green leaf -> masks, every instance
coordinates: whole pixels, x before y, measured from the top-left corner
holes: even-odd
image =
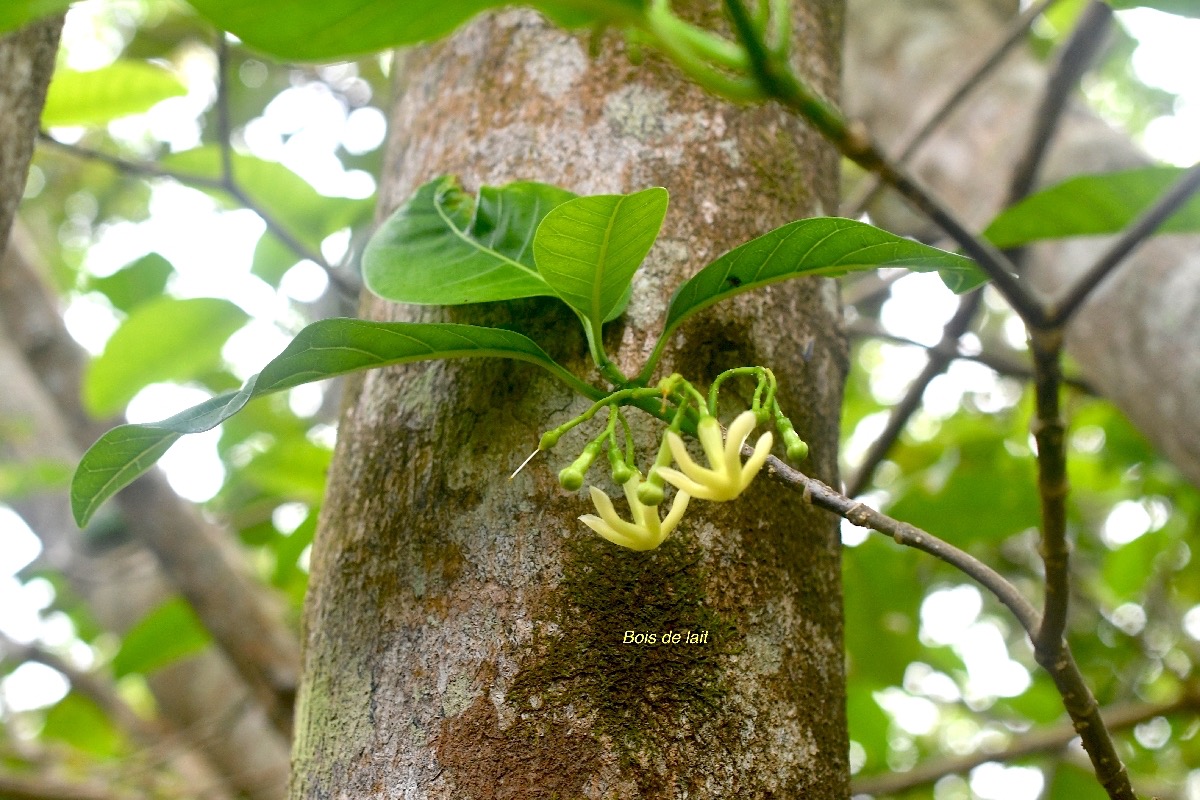
[[[91,699],[72,691],[47,711],[43,727],[39,735],[47,739],[66,743],[87,753],[104,758],[116,758],[123,749],[123,738],[111,720]]]
[[[100,504],[152,466],[180,435],[209,430],[239,411],[253,397],[363,369],[434,359],[466,357],[503,357],[540,365],[590,399],[598,399],[604,394],[572,375],[527,337],[515,332],[493,328],[445,323],[387,323],[350,319],[331,319],[310,324],[272,361],[237,392],[220,395],[158,423],[122,425],[107,432],[84,454],[73,479],[71,494],[72,510],[79,525],[86,524]]]
[[[121,117],[144,112],[162,100],[186,94],[186,87],[173,73],[166,69],[144,61],[118,61],[106,67],[88,72],[79,72],[61,68],[56,70],[49,88],[41,120],[43,126],[99,125]]]
[[[991,223],[983,234],[997,247],[1008,248],[1039,240],[1077,236],[1115,234],[1127,227],[1137,216],[1147,209],[1184,174],[1185,169],[1170,167],[1149,167],[1119,172],[1075,177],[1032,195],[1002,212]],[[1200,197],[1194,196],[1158,229],[1158,233],[1200,233]]]
[[[626,195],[601,195],[576,198],[560,205],[545,216],[534,237],[533,248],[538,270],[554,291],[598,333],[601,325],[619,305],[630,286],[633,276],[657,238],[667,211],[668,193],[664,188],[657,187]]]
[[[339,197],[330,197],[320,194],[305,180],[282,164],[235,152],[231,163],[236,184],[244,190],[255,207],[273,218],[294,238],[310,250],[316,251],[325,237],[366,218],[371,208],[370,201]],[[222,176],[221,154],[217,146],[206,146],[165,156],[160,162],[164,169],[212,181],[220,180]],[[234,207],[244,207],[243,202],[230,197],[223,189],[208,189],[209,193]]]
[[[200,622],[192,608],[182,598],[173,598],[150,612],[127,632],[112,663],[113,675],[118,678],[133,673],[149,673],[174,661],[202,650],[209,644],[211,638]]]
[[[216,25],[235,34],[248,45],[282,59],[330,60],[365,54],[385,49],[435,40],[446,35],[483,10],[511,5],[504,0],[407,0],[401,7],[393,0],[224,0],[189,0],[190,4]],[[561,24],[584,25],[601,19],[628,20],[644,5],[643,0],[542,0],[525,3],[543,10]]]
[[[0,7],[0,34],[13,31],[39,19],[65,10],[72,4],[73,0],[6,0]]]
[[[971,259],[896,236],[871,225],[843,218],[821,217],[792,222],[735,248],[707,266],[679,287],[670,303],[665,327],[650,362],[651,367],[668,338],[685,319],[719,301],[744,291],[799,276],[838,276],[849,272],[886,267],[904,267],[917,272],[938,271],[951,289],[960,293],[980,285],[986,278]]]
[[[119,411],[138,391],[151,383],[163,381],[184,381],[194,378],[220,364],[220,350],[231,334],[246,323],[248,317],[239,307],[226,300],[211,298],[178,299],[163,297],[137,307],[109,340],[102,354],[93,360],[86,374],[83,389],[85,404],[94,415],[103,416]]]
[[[103,292],[115,308],[127,313],[137,306],[161,295],[174,268],[170,262],[158,253],[150,253],[127,265],[111,275],[100,278],[88,278],[86,285],[87,290]]]
[[[373,235],[362,256],[365,286],[379,296],[396,302],[451,305],[555,294],[535,268],[531,244],[540,221],[553,209],[576,196],[551,185],[529,182],[513,183],[503,187],[482,187],[476,200],[463,191],[454,177],[444,176],[422,185],[410,200],[400,207]]]

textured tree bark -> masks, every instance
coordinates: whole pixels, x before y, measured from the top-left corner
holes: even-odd
[[[1068,326],[1067,349],[1089,382],[1112,401],[1194,483],[1200,485],[1200,398],[1195,389],[1200,363],[1200,275],[1196,265],[1200,236],[1159,236],[1138,250],[1097,290]],[[957,83],[966,66],[977,63],[1001,35],[1004,22],[984,0],[951,3],[935,0],[900,4],[879,0],[852,0],[848,5],[845,105],[849,114],[863,119],[884,144],[895,143],[920,124]],[[1046,70],[1027,52],[1018,52],[961,107],[917,155],[913,169],[959,214],[980,228],[998,211],[1012,166],[1020,159]],[[1047,184],[1080,173],[1124,169],[1149,163],[1128,138],[1080,107],[1065,115],[1058,137],[1045,162],[1042,178]],[[1106,236],[1030,248],[1026,268],[1035,285],[1049,295],[1059,295],[1112,243]],[[876,222],[892,231],[929,237],[928,222],[914,217],[897,198],[888,197],[871,209]]]
[[[469,361],[373,372],[350,385],[312,567],[291,793],[293,797],[525,798],[845,798],[848,787],[837,525],[834,519],[760,481],[733,504],[694,503],[680,528],[661,549],[643,555],[620,549],[595,537],[575,518],[591,509],[583,493],[565,494],[553,477],[583,442],[571,435],[511,482],[506,476],[536,444],[539,434],[587,406],[540,372],[498,361]],[[478,20],[441,45],[404,54],[380,209],[390,211],[424,180],[451,171],[470,187],[528,179],[558,183],[581,193],[622,192],[659,184],[673,192],[664,232],[640,274],[628,313],[606,331],[607,346],[630,375],[650,351],[669,296],[679,282],[725,250],[784,222],[834,208],[837,159],[813,134],[775,108],[737,109],[709,98],[659,62],[632,67],[611,37],[597,59],[588,59],[585,41],[552,28],[528,12],[509,11]],[[704,382],[730,366],[760,362],[779,371],[783,402],[814,449],[806,468],[828,481],[835,477],[837,425],[845,356],[836,288],[826,280],[789,283],[721,304],[682,330],[666,366]],[[523,330],[573,369],[585,371],[585,343],[564,306],[543,300],[454,309],[400,307],[368,299],[363,314],[374,319],[489,323]],[[806,2],[796,12],[804,69],[830,95],[836,92],[841,9],[835,2]],[[709,630],[709,645],[645,647],[623,644],[624,631]],[[652,425],[640,429],[644,464]],[[598,468],[591,479],[616,493]],[[699,12],[717,18],[718,3]]]
[[[0,39],[0,98],[0,252],[7,239],[16,209],[24,192],[26,178],[36,139],[42,107],[53,70],[63,19],[61,14],[37,22]]]

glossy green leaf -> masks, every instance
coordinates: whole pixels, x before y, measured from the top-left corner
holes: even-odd
[[[543,367],[584,395],[597,400],[602,393],[573,376],[527,337],[515,332],[492,328],[444,323],[387,323],[350,319],[333,319],[316,322],[302,330],[284,351],[238,392],[223,394],[158,423],[122,425],[107,432],[85,453],[75,473],[71,493],[72,510],[79,525],[85,525],[101,503],[152,466],[181,435],[209,430],[239,411],[253,397],[359,370],[425,360],[467,357],[499,357],[528,362]]]
[[[1032,195],[1004,211],[991,222],[984,234],[996,246],[1006,248],[1046,239],[1119,233],[1148,208],[1184,174],[1184,169],[1171,167],[1150,167],[1133,170],[1072,178]],[[1194,196],[1158,229],[1159,233],[1200,233],[1200,197]]]
[[[176,597],[160,605],[143,618],[127,632],[112,663],[113,674],[118,678],[133,673],[148,673],[186,656],[196,653],[208,646],[211,638],[192,609],[183,599]]]
[[[617,309],[630,286],[634,274],[648,253],[659,233],[667,210],[668,194],[664,188],[657,187],[626,195],[600,195],[576,198],[560,205],[548,213],[538,228],[533,241],[533,250],[539,273],[558,295],[598,332],[602,323]]]
[[[375,233],[362,254],[365,285],[378,296],[397,302],[450,305],[555,294],[535,268],[532,246],[536,229],[548,212],[576,195],[553,186],[530,182],[513,183],[503,187],[482,187],[476,199],[461,189],[456,179],[446,175],[422,185]]]
[[[0,35],[15,30],[29,23],[42,18],[66,10],[75,0],[5,0],[0,6]]]
[[[317,251],[323,239],[332,233],[366,219],[370,212],[371,201],[322,195],[305,180],[282,164],[235,152],[231,163],[236,184],[243,189],[255,207],[273,218],[294,238],[310,251]],[[165,156],[160,162],[165,169],[213,181],[219,180],[222,175],[220,150],[214,146],[205,146]],[[209,189],[211,194],[234,207],[244,206],[221,189]]]
[[[99,125],[121,117],[144,112],[162,100],[185,94],[186,88],[177,76],[167,69],[142,61],[118,61],[108,66],[84,73],[63,68],[57,70],[50,85],[42,115],[42,126]]]
[[[174,267],[167,259],[157,253],[149,253],[108,276],[97,278],[89,278],[86,283],[86,289],[103,293],[116,309],[129,313],[137,306],[162,295],[168,280],[174,272]]]
[[[920,272],[938,271],[952,291],[963,292],[979,285],[985,280],[983,273],[970,259],[897,236],[867,224],[843,218],[821,217],[792,222],[731,250],[704,268],[680,287],[672,298],[659,348],[686,318],[723,299],[754,288],[800,276],[838,276],[849,272],[886,267],[903,267]]]
[[[446,35],[475,15],[487,9],[511,5],[503,0],[408,0],[400,7],[392,0],[237,0],[189,0],[190,4],[216,25],[235,34],[249,46],[283,59],[330,60],[434,40]],[[591,0],[533,0],[525,4],[541,9],[562,24],[584,25],[602,18],[626,19],[644,4],[641,0],[612,0],[602,3]]]
[[[85,404],[94,415],[103,416],[119,411],[134,395],[148,384],[163,381],[186,381],[212,369],[220,363],[221,348],[231,334],[246,323],[248,317],[239,307],[226,300],[211,298],[180,299],[163,297],[137,307],[110,338],[102,354],[93,360],[86,374],[83,389]]]

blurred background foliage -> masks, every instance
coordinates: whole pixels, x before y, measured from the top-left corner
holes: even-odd
[[[157,0],[89,0],[69,12],[60,65],[44,120],[49,138],[36,154],[20,216],[26,250],[57,295],[69,331],[90,354],[82,401],[98,417],[124,412],[135,422],[154,419],[240,384],[308,321],[354,312],[358,249],[371,227],[375,176],[380,173],[391,65],[388,54],[317,67],[275,63],[228,42],[228,121],[217,118],[217,34],[182,3]],[[1069,636],[1101,705],[1141,711],[1117,736],[1139,788],[1163,798],[1200,798],[1200,725],[1195,674],[1200,653],[1200,573],[1193,564],[1200,496],[1109,404],[1078,385],[1068,389],[1075,585]],[[1014,745],[1047,726],[1063,726],[1060,699],[1036,667],[1025,635],[993,601],[944,564],[843,523],[846,632],[853,770],[860,778]],[[52,766],[57,774],[111,787],[115,796],[190,797],[189,788],[90,697],[21,647],[31,644],[83,672],[106,677],[130,708],[149,720],[156,714],[146,676],[210,646],[210,636],[177,596],[154,609],[120,637],[99,626],[11,507],[39,494],[63,492],[71,466],[49,458],[33,466],[0,463],[0,632],[0,771],[21,774]],[[1030,388],[1025,380],[965,358],[932,383],[919,410],[877,471],[865,497],[883,511],[943,536],[1001,571],[1035,597],[1040,580]],[[308,386],[258,400],[212,435],[192,437],[162,462],[176,490],[225,526],[247,556],[257,578],[286,598],[289,621],[298,628],[308,558],[335,434],[338,385]],[[907,275],[849,309],[853,364],[844,409],[845,467],[852,470],[923,362],[923,348],[895,337],[934,344],[955,303],[935,277]],[[901,795],[942,800],[1102,797],[1077,746],[1057,746],[942,778]],[[1138,135],[1176,105],[1172,92],[1140,82],[1129,62],[1138,41],[1118,24],[1115,39],[1084,85],[1090,103],[1115,123]],[[991,295],[972,332],[978,352],[1024,364],[1024,331]],[[1031,46],[1047,57],[1085,4],[1063,0],[1033,28]],[[123,533],[102,515],[84,534],[91,548],[115,547]],[[229,130],[236,190],[221,185],[221,138]],[[19,433],[21,419],[0,419],[0,430]]]

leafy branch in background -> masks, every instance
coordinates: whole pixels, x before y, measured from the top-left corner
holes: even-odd
[[[1091,697],[1062,640],[1068,582],[1065,542],[1065,430],[1057,400],[1060,387],[1062,329],[1078,307],[1128,253],[1176,212],[1200,181],[1195,169],[1183,174],[1100,177],[1061,187],[1048,207],[1056,212],[1070,205],[1060,199],[1091,195],[1100,198],[1117,186],[1116,216],[1078,218],[1076,232],[1120,231],[1129,223],[1132,191],[1118,189],[1128,179],[1139,185],[1170,183],[1170,192],[1136,220],[1106,257],[1097,262],[1083,280],[1056,302],[1046,302],[1027,289],[998,247],[1011,247],[1045,236],[1070,235],[1071,223],[1049,217],[1035,197],[1005,213],[981,236],[972,235],[954,215],[884,155],[861,130],[845,121],[834,107],[811,91],[787,63],[787,3],[760,3],[749,9],[734,0],[727,3],[738,39],[730,41],[676,20],[666,3],[579,2],[534,3],[557,21],[571,25],[607,23],[625,29],[632,43],[660,49],[703,87],[736,101],[773,98],[807,119],[846,155],[890,185],[945,229],[969,255],[976,259],[1029,328],[1034,353],[1041,502],[1046,512],[1042,533],[1047,577],[1045,606],[1039,615],[1003,578],[945,548],[943,542],[876,513],[773,462],[773,469],[821,506],[932,553],[970,574],[990,589],[1014,612],[1036,645],[1038,658],[1055,680],[1093,758],[1097,773],[1112,798],[1134,796]],[[544,272],[537,262],[536,236],[533,240],[533,265],[524,262],[531,239],[521,240],[515,254],[505,252],[513,243],[500,234],[466,258],[491,257],[482,250],[498,254],[499,272],[511,267],[515,282],[535,291],[510,297],[544,294],[563,298],[583,322],[595,364],[618,392],[646,387],[665,339],[682,319],[729,294],[796,274],[834,274],[847,269],[842,262],[810,265],[804,270],[775,269],[787,260],[773,264],[752,245],[773,250],[792,238],[777,231],[727,254],[683,286],[675,297],[656,353],[632,382],[617,373],[599,343],[599,327],[622,302],[605,284],[593,282],[588,293],[574,290],[575,271]],[[370,48],[439,36],[492,3],[419,4],[418,17],[429,24],[409,26],[403,35],[377,25],[382,16],[371,16],[375,4],[367,3],[343,26],[324,26],[318,30],[284,30],[273,40],[236,3],[197,0],[196,6],[249,43],[267,49],[292,46],[291,57],[325,57],[349,43],[361,53],[367,28],[385,41]],[[253,379],[241,391],[180,416],[161,428],[178,436],[201,424],[235,413],[251,396],[337,372],[351,362],[336,344],[294,352],[287,368],[272,362],[258,379],[274,370],[275,379],[255,388]],[[464,217],[466,206],[450,202],[440,207],[434,190],[434,216],[443,214],[459,243],[471,250],[472,229],[480,241],[494,231],[478,224],[488,213],[475,210]],[[426,355],[403,350],[365,348],[355,369],[395,361],[470,354],[446,345],[444,353],[425,341]],[[538,363],[556,371],[524,344],[511,341],[482,355],[502,355]],[[141,469],[166,439],[161,439],[125,463]],[[556,372],[593,400],[606,392]],[[1195,230],[1188,211],[1173,218],[1177,229]],[[593,271],[608,261],[606,256],[583,259]],[[143,426],[129,426],[130,441],[142,441]],[[1006,227],[1024,214],[1027,229]],[[550,209],[521,212],[544,220]],[[85,507],[102,494],[83,492]],[[696,281],[707,274],[708,283],[701,292]],[[866,267],[902,262],[879,259]],[[559,196],[554,209],[575,198]],[[469,302],[437,299],[416,302]],[[1150,191],[1142,207],[1158,194]],[[543,292],[535,277],[552,290]],[[829,220],[793,222],[830,224]],[[699,300],[684,299],[691,290]],[[611,271],[623,276],[626,266]]]

